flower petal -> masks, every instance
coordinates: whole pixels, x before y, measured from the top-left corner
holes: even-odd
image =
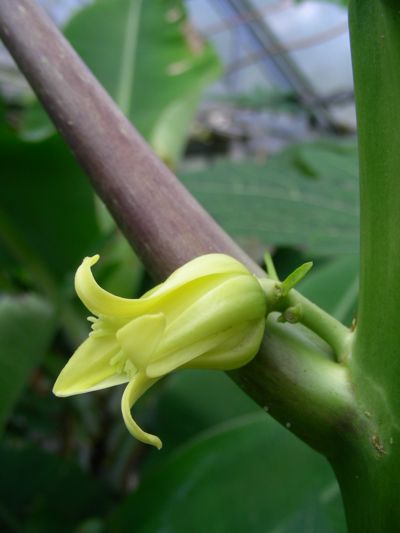
[[[160,377],[184,365],[221,344],[226,338],[230,331],[223,331],[211,336],[209,336],[178,351],[165,355],[149,365],[146,369],[146,375],[152,378]]]
[[[134,319],[117,331],[116,337],[124,353],[125,357],[131,361],[139,371],[147,366],[151,357],[155,351],[165,330],[165,316],[161,313],[146,315]]]
[[[262,319],[253,324],[245,323],[239,328],[232,328],[234,331],[228,336],[228,340],[211,350],[186,364],[184,368],[210,369],[226,371],[241,367],[249,362],[255,356],[259,349],[262,341],[265,329],[265,319]]]
[[[171,353],[209,336],[239,325],[244,321],[256,320],[265,316],[266,303],[265,298],[256,279],[248,275],[236,276],[216,285],[214,289],[208,291],[180,313],[176,320],[168,322],[166,330],[159,349],[166,353]]]
[[[157,449],[162,449],[162,442],[157,436],[144,432],[133,419],[131,413],[131,409],[135,403],[158,379],[149,379],[144,372],[139,372],[129,383],[126,387],[121,400],[121,407],[123,418],[127,428],[132,435],[143,443],[154,445]]]
[[[154,309],[162,310],[166,317],[168,324],[178,318],[197,301],[204,297],[206,293],[210,292],[226,280],[225,276],[221,274],[215,274],[192,281],[182,286],[176,288],[171,294],[165,293],[152,298]]]
[[[103,337],[91,336],[80,345],[61,372],[53,388],[53,393],[57,396],[68,396],[96,390],[128,382],[126,375],[116,373],[116,369],[110,363],[111,358],[117,354],[120,348],[113,336]]]
[[[151,297],[158,297],[172,291],[181,286],[196,280],[209,276],[227,274],[225,275],[244,274],[249,275],[249,271],[237,260],[227,255],[221,254],[209,254],[200,256],[185,264],[170,275],[165,281],[141,297],[144,299]]]
[[[138,316],[146,311],[148,307],[147,301],[140,299],[129,299],[116,296],[101,288],[94,279],[91,268],[99,259],[99,254],[92,257],[86,257],[77,270],[75,277],[75,289],[79,297],[86,307],[94,314],[98,316],[102,315],[118,317],[134,316]]]

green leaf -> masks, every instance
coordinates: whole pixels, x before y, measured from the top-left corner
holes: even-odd
[[[312,301],[327,311],[340,321],[350,325],[355,315],[358,292],[358,279],[359,257],[355,255],[340,258],[329,262],[314,270],[312,274],[299,284],[298,290]]]
[[[77,466],[54,455],[42,451],[32,446],[24,446],[20,448],[14,448],[3,443],[0,449],[0,462],[2,473],[0,481],[0,526],[3,531],[23,531],[27,533],[48,532],[53,531],[69,533],[82,521],[105,513],[110,503],[110,497],[101,482],[92,480],[85,475]]]
[[[290,274],[286,278],[282,283],[283,295],[287,295],[291,289],[292,289],[306,276],[313,266],[313,262],[306,262],[297,268]]]
[[[1,145],[2,177],[2,193],[0,197],[0,241],[14,257],[42,279],[39,284],[42,289],[52,283],[48,275],[59,279],[72,269],[74,270],[93,245],[100,236],[96,216],[93,193],[87,179],[83,174],[72,156],[57,136],[39,144],[25,143],[9,136]]]
[[[155,427],[165,443],[162,453],[167,453],[176,446],[180,446],[190,438],[213,426],[245,414],[259,412],[259,407],[243,392],[237,386],[225,373],[213,371],[183,370],[171,375],[166,382],[159,398],[159,405],[154,422]],[[161,453],[154,453],[157,458]]]
[[[246,416],[207,432],[172,456],[169,461],[144,479],[136,492],[129,496],[110,518],[110,531],[131,532],[133,526],[138,533],[161,531],[171,531],[178,533],[190,531],[237,532],[257,532],[274,531],[282,533],[303,531],[319,533],[344,532],[345,528],[338,486],[328,465],[324,460],[262,413]]]
[[[124,112],[161,157],[168,162],[175,163],[181,154],[188,129],[202,91],[219,73],[219,65],[213,50],[190,28],[182,0],[97,0],[76,14],[65,29],[65,34],[78,53]],[[47,118],[36,103],[26,116],[25,135],[29,138],[37,138],[50,133],[52,128]]]
[[[14,405],[22,391],[32,371],[44,355],[50,341],[53,330],[52,312],[50,308],[44,301],[33,295],[24,296],[0,296],[0,430],[2,429]]]
[[[355,254],[358,249],[358,229],[359,225],[358,206],[357,153],[355,147],[337,146],[331,144],[319,143],[291,148],[271,157],[263,165],[252,162],[239,163],[223,161],[200,171],[182,172],[180,177],[185,185],[223,227],[229,233],[241,242],[258,242],[261,247],[268,245],[295,246],[302,248],[307,255],[330,255],[348,253]]]

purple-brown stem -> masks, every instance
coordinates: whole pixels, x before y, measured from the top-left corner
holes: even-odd
[[[61,134],[90,178],[96,191],[106,204],[115,219],[148,268],[156,277],[163,278],[178,267],[194,257],[209,252],[224,252],[236,257],[249,266],[256,268],[238,246],[226,235],[153,152],[80,59],[52,22],[34,2],[27,0],[0,0],[0,31],[3,40],[27,78]]]
[[[47,15],[31,0],[0,0],[0,35],[63,137],[90,178],[95,189],[150,272],[158,279],[163,279],[176,268],[194,257],[211,252],[223,252],[240,259],[252,272],[262,275],[262,271],[226,234],[197,202],[170,171],[155,155],[80,59]],[[235,372],[234,378],[244,390],[283,424],[290,422],[291,430],[315,448],[326,451],[327,445],[332,446],[345,414],[342,406],[333,407],[328,397],[319,385],[321,374],[310,358],[302,359],[282,337],[271,332],[254,362]]]

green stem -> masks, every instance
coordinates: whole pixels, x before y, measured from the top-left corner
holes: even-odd
[[[293,289],[286,295],[282,295],[282,283],[268,278],[259,279],[267,299],[269,312],[278,311],[282,313],[283,321],[294,323],[299,322],[319,336],[322,339],[333,349],[336,360],[340,362],[346,362],[350,353],[353,335],[350,330],[335,318],[328,313]]]
[[[359,533],[398,532],[400,521],[400,508],[398,504],[400,469],[400,330],[398,317],[400,306],[400,155],[398,126],[400,122],[400,12],[398,0],[350,0],[350,27],[358,126],[360,169],[361,213],[361,263],[358,319],[349,366],[351,381],[360,413],[364,414],[365,428],[345,441],[331,461],[340,483],[350,531]]]
[[[359,137],[361,206],[361,271],[357,329],[351,363],[353,381],[358,393],[360,403],[374,415],[379,426],[380,438],[387,449],[392,433],[400,428],[400,329],[399,324],[400,290],[400,164],[399,134],[400,114],[400,12],[398,0],[352,0],[350,7],[351,40],[354,69]]]
[[[276,315],[272,314],[268,318],[265,338],[258,356],[246,366],[229,374],[241,384],[246,384],[246,389],[252,391],[252,397],[267,411],[289,429],[315,449],[329,456],[335,454],[338,441],[349,438],[358,433],[364,424],[357,411],[347,368],[331,360],[324,344],[312,332],[308,332],[300,325],[283,324],[276,321]]]
[[[348,359],[351,347],[352,335],[351,331],[339,321],[296,291],[292,290],[282,302],[279,308],[284,309],[294,308],[298,310],[298,321],[328,343],[332,348],[338,361],[342,362]]]
[[[361,258],[360,289],[356,338],[352,362],[353,373],[356,381],[360,380],[366,399],[375,398],[374,402],[382,414],[389,408],[400,423],[400,393],[398,377],[400,373],[400,329],[399,325],[400,289],[400,152],[399,144],[400,104],[400,12],[398,0],[352,0],[350,7],[351,39],[354,70],[359,142],[361,206]]]
[[[336,457],[332,464],[341,489],[349,529],[350,533],[397,533],[399,529],[400,518],[399,499],[399,484],[398,473],[400,469],[400,460],[397,454],[378,453],[370,447],[360,444],[352,449],[343,450],[340,460]]]

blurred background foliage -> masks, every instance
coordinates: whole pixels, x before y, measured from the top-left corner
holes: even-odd
[[[0,222],[0,447],[0,530],[15,532],[206,532],[343,532],[345,528],[339,489],[328,464],[276,422],[242,393],[223,372],[182,371],[163,381],[143,398],[136,410],[139,422],[162,437],[165,446],[161,453],[135,441],[127,432],[120,416],[118,388],[66,399],[53,398],[50,390],[59,370],[88,332],[85,312],[73,293],[73,275],[83,256],[100,252],[102,260],[95,273],[102,286],[122,296],[137,297],[151,286],[151,280],[106,211],[4,50],[0,54],[0,146],[1,168]],[[339,37],[347,44],[347,32],[326,34],[327,18],[346,19],[344,9],[321,2],[219,0],[213,16],[207,0],[103,0],[86,1],[42,0],[84,60],[150,144],[222,226],[260,263],[266,247],[271,251],[282,277],[304,260],[314,260],[314,271],[303,282],[299,290],[349,325],[354,317],[358,283],[358,204],[357,155],[351,82],[329,92],[321,89],[319,74],[308,73],[307,84],[300,54]],[[277,8],[299,27],[313,15],[316,38],[294,48],[271,30]],[[323,47],[320,51],[319,73],[331,69]],[[218,40],[224,31],[231,41]],[[232,60],[244,67],[232,70]],[[319,24],[327,37],[321,41]]]

